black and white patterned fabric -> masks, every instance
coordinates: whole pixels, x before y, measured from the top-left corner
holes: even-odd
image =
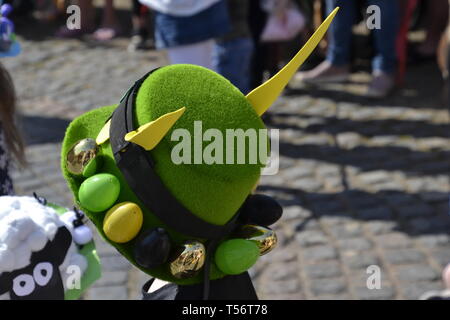
[[[7,195],[13,195],[14,193],[13,187],[12,180],[9,174],[10,160],[9,153],[8,155],[6,143],[3,132],[1,124],[0,125],[0,196]]]

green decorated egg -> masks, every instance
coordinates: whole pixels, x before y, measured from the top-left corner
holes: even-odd
[[[231,275],[236,275],[244,272],[254,265],[260,255],[258,246],[254,242],[242,239],[231,239],[220,244],[216,250],[215,255],[215,262],[217,266],[223,273]]]
[[[120,184],[117,178],[111,174],[101,173],[102,174],[97,174],[87,179],[81,184],[78,195],[81,206],[92,212],[101,212],[110,208],[116,201],[120,192]]]

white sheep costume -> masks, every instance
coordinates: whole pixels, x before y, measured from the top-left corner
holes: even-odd
[[[54,205],[44,203],[33,197],[2,196],[0,200],[0,299],[38,299],[55,298],[54,290],[52,296],[47,293],[39,296],[39,292],[46,292],[46,286],[57,284],[61,298],[77,298],[85,288],[78,288],[76,295],[69,278],[75,269],[80,273],[81,278],[85,277],[89,267],[90,278],[89,282],[99,277],[98,266],[91,266],[98,261],[92,239],[92,234],[89,228],[83,225],[75,227],[73,222],[77,219],[76,213]],[[44,258],[36,258],[45,251]],[[57,253],[59,257],[51,256]]]

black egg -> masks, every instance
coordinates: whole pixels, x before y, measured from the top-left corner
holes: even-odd
[[[135,259],[138,264],[142,267],[151,269],[158,267],[167,262],[171,248],[170,238],[165,230],[161,228],[146,230],[137,240],[135,245],[134,254]]]
[[[242,208],[240,216],[241,221],[245,223],[255,224],[263,226],[267,226],[271,225],[280,219],[282,214],[283,209],[277,201],[271,197],[266,195],[258,194],[251,194],[247,199]]]

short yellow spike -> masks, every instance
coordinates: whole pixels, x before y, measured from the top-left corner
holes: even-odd
[[[125,140],[139,145],[148,151],[153,149],[162,139],[172,127],[175,123],[182,115],[185,111],[186,107],[182,107],[176,111],[166,114],[162,116],[155,120],[143,125],[136,130],[130,132],[126,134],[124,138]]]
[[[303,47],[286,66],[270,79],[260,86],[251,91],[246,97],[255,110],[260,117],[276,100],[297,70],[309,56],[319,43],[328,29],[331,23],[339,9],[337,6],[333,11],[321,25]]]
[[[103,127],[99,133],[96,139],[97,146],[98,145],[100,145],[109,140],[109,135],[111,122],[111,118]]]

